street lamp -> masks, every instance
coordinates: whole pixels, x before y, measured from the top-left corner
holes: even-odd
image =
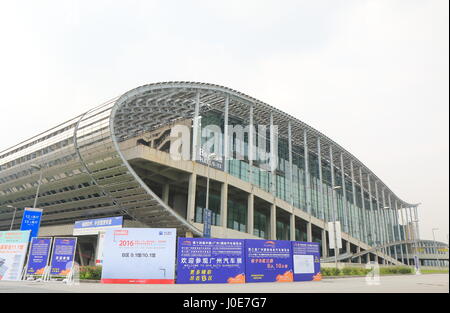
[[[416,274],[420,274],[420,261],[418,255],[418,239],[416,234],[417,232],[418,224],[419,220],[417,219],[413,220],[412,221],[412,227],[414,224],[414,243],[415,247],[414,252],[414,258],[415,264]]]
[[[335,210],[336,210],[335,206],[335,202],[333,199],[333,211],[332,209],[333,217],[333,224],[334,242],[334,252],[335,266],[337,269],[337,256],[339,252],[339,249],[337,243],[336,223],[336,214]],[[334,191],[342,188],[342,186],[338,186],[335,186],[332,188],[333,192],[333,197],[334,195]],[[335,198],[334,196],[333,198]]]
[[[435,250],[436,248],[435,252],[437,256],[436,258],[437,264],[438,268],[439,266],[439,261],[438,256],[437,243],[435,239],[435,235],[434,231],[436,230],[436,231],[440,229],[438,228],[432,228],[433,239],[435,246]]]
[[[385,247],[384,250],[387,255],[388,252],[388,254],[391,258],[393,257],[392,252],[392,251],[391,247]],[[385,243],[389,244],[390,239],[389,238],[389,232],[390,231],[386,230],[386,235],[387,235]],[[391,208],[388,206],[384,206],[383,208],[384,210],[388,210]],[[389,213],[385,213],[384,216],[385,216]],[[393,239],[394,241],[396,240],[394,239]],[[387,224],[386,227],[387,229]]]
[[[11,205],[7,205],[8,208],[13,208],[14,210],[13,217],[11,223],[10,230],[12,230],[13,225],[17,209],[18,208]]]
[[[40,187],[42,180],[43,171],[43,167],[42,165],[32,164],[31,163],[31,167],[40,171],[39,181],[38,182],[38,186],[37,188],[35,197],[34,202],[33,208],[36,208],[38,196],[39,194]]]

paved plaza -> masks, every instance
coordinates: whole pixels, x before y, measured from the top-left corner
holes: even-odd
[[[195,286],[183,284],[167,285],[131,285],[115,284],[81,283],[77,285],[69,285],[59,282],[0,282],[0,293],[58,293],[62,292],[77,293],[113,293],[117,292],[124,293],[128,292],[135,293],[337,293],[432,293],[449,293],[449,274],[429,274],[422,275],[381,276],[378,284],[369,284],[364,277],[325,279],[319,282],[270,283],[226,284],[200,284]]]

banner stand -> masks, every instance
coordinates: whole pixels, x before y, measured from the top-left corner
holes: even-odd
[[[28,279],[33,277],[33,281],[37,280],[40,278],[43,280],[45,273],[45,272],[49,266],[48,265],[50,259],[49,258],[50,253],[53,239],[52,237],[33,237],[30,242],[29,247],[27,253],[27,261],[22,273],[21,280],[27,281],[32,279]],[[44,272],[41,274],[28,274],[28,268],[30,263],[30,259],[32,255],[33,241],[34,240],[38,240],[41,239],[50,239],[49,248],[46,256],[46,260],[44,268]]]
[[[26,274],[27,266],[25,266],[22,270],[22,272],[20,278],[21,282],[23,280],[25,280],[26,276]]]
[[[50,267],[51,266],[47,265],[44,270],[44,276],[43,274],[42,280],[43,282],[47,282],[49,281],[50,271]]]
[[[53,242],[53,246],[51,255],[50,259],[50,263],[47,275],[45,281],[50,282],[48,281],[54,281],[65,282],[68,277],[73,271],[75,260],[76,246],[77,248],[78,238],[76,237],[55,237]],[[53,265],[52,261],[56,251],[55,252],[55,247],[58,239],[73,239],[74,241],[74,247],[73,252],[71,257],[72,259],[70,269],[67,274],[63,275],[52,275],[51,271]],[[59,277],[53,280],[52,279],[52,277]],[[58,278],[60,279],[62,280],[58,280]]]

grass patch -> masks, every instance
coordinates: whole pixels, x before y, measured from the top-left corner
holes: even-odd
[[[423,274],[449,274],[449,270],[447,269],[423,269],[422,271],[422,269],[419,271]]]
[[[355,267],[346,267],[342,269],[332,268],[321,268],[321,273],[323,277],[330,276],[365,276],[372,271],[370,269]],[[380,275],[384,275],[411,274],[413,273],[413,269],[409,267],[397,266],[393,266],[391,267],[380,267]]]

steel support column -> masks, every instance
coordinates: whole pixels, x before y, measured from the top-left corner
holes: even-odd
[[[309,152],[307,138],[307,131],[305,130],[303,131],[304,145],[304,156],[305,176],[305,185],[306,205],[306,210],[311,216],[312,212],[311,195],[310,183],[309,162]]]
[[[324,199],[323,194],[324,196],[323,189],[323,182],[322,165],[321,146],[321,144],[320,137],[317,137],[317,147],[318,153],[319,173],[319,182],[320,180],[319,187],[319,206],[321,213],[321,217],[325,222],[325,207],[323,199]]]
[[[290,203],[293,207],[294,204],[293,193],[293,168],[292,149],[292,136],[291,123],[289,120],[288,125],[288,143],[289,163],[289,185]]]
[[[347,207],[346,187],[345,180],[345,170],[343,157],[343,153],[340,153],[340,158],[341,176],[341,180],[343,196],[342,203],[343,201],[343,205],[344,225],[344,231],[348,234],[350,233],[350,229],[348,219],[349,219]]]
[[[363,181],[362,169],[363,168],[359,167],[359,177],[361,193],[362,211],[363,220],[362,218],[363,228],[363,241],[364,241],[368,244],[369,244],[368,235],[368,223],[367,214],[365,206],[364,188]]]
[[[254,195],[253,193],[249,193],[248,197],[247,206],[247,233],[251,234],[252,236],[254,233]]]
[[[224,170],[227,174],[229,171],[229,154],[230,156],[229,149],[229,95],[225,95],[224,114],[224,139],[223,143],[224,151],[223,150],[224,156]]]
[[[198,158],[198,149],[199,129],[199,117],[200,97],[200,91],[196,91],[195,105],[193,121],[192,140],[192,146],[191,159],[195,162]]]

